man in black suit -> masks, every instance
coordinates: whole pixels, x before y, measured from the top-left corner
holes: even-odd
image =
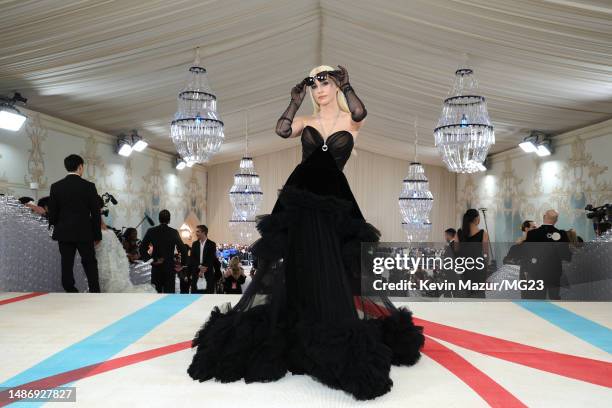
[[[571,261],[571,253],[569,247],[569,240],[566,232],[555,227],[559,215],[557,211],[553,210],[547,210],[543,217],[543,224],[538,228],[528,231],[525,241],[526,245],[521,266],[521,274],[524,270],[527,279],[544,280],[544,289],[540,290],[522,291],[522,298],[545,299],[547,294],[549,299],[554,300],[559,300],[560,281],[562,273],[562,260]]]
[[[159,214],[159,219],[160,225],[152,228],[148,229],[141,243],[140,248],[141,259],[145,261],[153,257],[151,281],[158,293],[175,293],[175,282],[174,259],[175,248],[181,255],[181,263],[185,266],[187,259],[187,249],[185,245],[182,241],[177,230],[168,226],[171,216],[169,211],[164,209]],[[150,244],[153,248],[151,256],[148,251]]]
[[[204,225],[197,225],[196,232],[197,239],[192,245],[189,261],[189,269],[191,272],[191,289],[192,293],[196,293],[197,289],[197,281],[200,277],[206,279],[206,288],[204,293],[215,293],[215,289],[218,282],[222,278],[221,267],[217,254],[216,243],[208,238],[208,228]]]
[[[99,199],[95,184],[83,179],[84,161],[80,156],[72,154],[65,158],[64,164],[68,174],[65,178],[51,185],[49,203],[49,225],[54,227],[52,238],[58,242],[61,256],[62,276],[62,284],[66,292],[78,292],[75,283],[73,272],[75,254],[78,249],[84,270],[88,280],[89,292],[100,293],[97,263],[94,246],[102,239],[101,232],[101,219]]]

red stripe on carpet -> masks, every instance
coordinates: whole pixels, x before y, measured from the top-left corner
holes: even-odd
[[[467,349],[504,360],[567,377],[607,387],[612,387],[612,363],[588,358],[555,352],[510,341],[421,319],[413,318],[415,324],[424,326],[424,332],[428,335]]]
[[[612,363],[608,362],[551,351],[506,340],[413,317],[415,325],[424,326],[424,334],[446,341],[455,345],[504,360],[563,376],[607,387],[612,387]],[[388,309],[369,300],[365,302],[355,299],[355,305],[369,315],[375,317],[385,316],[390,314]]]
[[[505,360],[576,379],[610,387],[612,386],[612,363],[553,352],[497,338],[420,319],[414,318],[415,324],[425,326],[426,334],[465,348]],[[26,384],[14,387],[21,389],[39,389],[56,387],[102,373],[186,349],[191,347],[191,341],[182,342],[110,360],[45,378]],[[441,348],[454,352],[429,337],[423,349],[424,353],[459,376],[453,369],[461,370],[462,380],[489,402],[488,398],[495,398],[481,387],[496,386],[505,391],[501,386],[482,373],[460,356],[443,358]],[[16,401],[7,399],[9,390],[0,393],[0,407]],[[360,305],[365,309],[369,309],[379,314],[385,315],[385,308],[378,306],[371,309],[372,305]],[[523,404],[509,393],[513,400],[505,398],[504,404],[514,403]]]
[[[13,389],[25,390],[46,389],[50,389],[82,379],[126,366],[134,364],[179,351],[190,348],[191,346],[191,340],[182,342],[138,353],[109,360],[101,363],[88,366],[44,378],[25,384],[14,387]],[[16,399],[9,399],[9,389],[0,393],[0,407],[16,402]]]
[[[526,405],[499,384],[460,355],[451,349],[433,339],[428,337],[422,350],[423,353],[444,367],[466,384],[473,390],[492,407],[501,407],[505,408],[526,407]]]
[[[0,300],[0,306],[3,305],[12,303],[24,300],[43,295],[47,294],[47,292],[34,292],[32,293],[31,293],[6,299]]]

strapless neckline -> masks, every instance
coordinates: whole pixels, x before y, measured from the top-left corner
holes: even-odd
[[[305,127],[304,125],[304,131],[306,128],[310,128],[315,131],[315,132],[324,143],[327,143],[332,137],[336,135],[344,132],[349,134],[350,135],[353,142],[354,142],[354,138],[353,134],[349,131],[345,130],[341,130],[334,132],[326,138],[323,138],[322,134],[314,127],[310,125],[306,125]]]

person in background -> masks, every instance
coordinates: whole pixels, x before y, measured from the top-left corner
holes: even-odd
[[[229,265],[224,274],[223,288],[224,288],[223,292],[226,294],[242,294],[242,290],[241,285],[245,283],[246,279],[244,272],[244,270],[241,265],[240,259],[237,255],[230,259]]]
[[[19,197],[18,200],[22,205],[33,204],[34,204],[35,200],[33,198],[26,196],[21,196],[23,197]]]
[[[48,218],[49,206],[49,202],[50,198],[49,196],[45,196],[45,197],[40,198],[37,203],[37,206],[43,210],[43,211],[45,211],[40,214]]]
[[[522,235],[517,239],[515,245],[511,246],[507,254],[502,263],[507,264],[520,265],[520,261],[522,257],[522,243],[526,240],[528,232],[537,228],[537,226],[534,221],[530,220],[525,220],[521,225]],[[525,279],[522,276],[521,279]]]
[[[441,273],[444,278],[447,282],[454,283],[455,290],[447,290],[443,292],[443,297],[458,297],[462,296],[463,292],[458,290],[460,276],[451,268],[444,268],[443,266]],[[446,244],[444,249],[443,258],[455,258],[454,244],[457,238],[457,234],[455,228],[449,228],[444,231],[444,237]]]
[[[175,293],[175,283],[176,281],[174,265],[174,256],[175,250],[181,253],[181,259],[184,265],[187,259],[187,249],[181,239],[177,230],[169,226],[171,215],[169,211],[164,209],[159,214],[159,219],[160,225],[150,228],[146,233],[140,246],[141,259],[145,261],[153,257],[151,276],[151,282],[155,287],[159,293]],[[153,249],[151,254],[147,253],[151,244]]]
[[[596,236],[598,237],[602,235],[612,228],[612,224],[609,222],[601,222],[596,224],[595,229]]]
[[[456,237],[456,230],[453,228],[449,228],[444,231],[445,242],[449,244],[454,241],[455,241]]]
[[[74,281],[73,268],[76,251],[78,250],[88,283],[90,293],[100,293],[98,269],[95,254],[95,247],[102,239],[99,198],[95,184],[82,178],[84,170],[84,160],[76,154],[71,154],[64,159],[64,166],[68,173],[66,177],[52,184],[50,188],[49,213],[49,225],[53,227],[52,239],[58,241],[59,250],[61,255],[62,284],[66,292],[78,292]]]
[[[521,266],[521,270],[525,269],[526,279],[542,280],[544,284],[544,290],[532,290],[524,294],[528,298],[544,299],[547,297],[552,300],[560,300],[560,280],[562,273],[562,260],[571,261],[571,252],[569,248],[569,241],[567,232],[556,228],[555,225],[558,221],[559,213],[552,209],[545,211],[543,218],[543,223],[539,228],[528,231],[525,241],[525,243],[533,243],[526,247],[526,255]]]
[[[40,215],[48,219],[48,203],[49,197],[45,197],[40,199],[37,205],[32,198],[28,197],[20,197],[19,200],[21,204],[31,209],[35,213]]]
[[[129,227],[125,231],[123,237],[123,247],[125,251],[130,262],[133,263],[137,260],[140,259],[139,248],[138,231],[134,228]]]
[[[485,267],[482,269],[475,267],[471,268],[467,268],[461,277],[465,282],[469,281],[473,283],[482,283],[486,281],[489,255],[489,238],[487,232],[479,228],[480,219],[478,210],[474,209],[468,209],[463,217],[462,224],[462,228],[457,231],[457,239],[453,243],[453,248],[456,255],[460,257],[476,259],[479,258],[484,258]],[[466,293],[470,297],[485,298],[485,291],[473,291],[471,290]]]
[[[203,277],[206,281],[206,288],[204,293],[214,294],[218,282],[222,279],[221,266],[217,254],[217,247],[215,242],[208,238],[208,227],[205,225],[198,225],[196,228],[196,234],[197,240],[193,242],[188,264],[191,275],[190,285],[192,293],[197,293],[197,280]]]

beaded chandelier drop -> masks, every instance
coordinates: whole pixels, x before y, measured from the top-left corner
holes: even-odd
[[[431,221],[427,220],[423,222],[418,222],[412,223],[402,222],[402,228],[405,233],[408,242],[412,242],[419,243],[426,242],[429,238],[432,226]]]
[[[434,130],[435,143],[443,161],[450,171],[460,173],[472,173],[485,170],[484,162],[490,148],[495,142],[494,129],[489,118],[485,97],[477,94],[478,85],[471,68],[460,68],[455,73],[455,80],[449,97],[444,100],[443,108],[437,126]]]
[[[199,50],[196,47],[196,55],[194,63],[189,69],[187,85],[178,95],[178,108],[170,128],[170,135],[178,153],[187,164],[206,163],[212,156],[218,152],[224,139],[224,126],[217,112],[217,100],[208,83],[206,69],[200,65]]]
[[[410,163],[407,177],[403,180],[403,184],[399,199],[400,212],[403,220],[402,227],[406,233],[409,242],[423,242],[427,240],[432,225],[429,221],[429,217],[433,204],[433,196],[429,188],[428,180],[423,167],[417,160],[418,150],[418,135],[416,121],[415,122],[415,160]]]
[[[243,218],[234,212],[229,222],[229,227],[233,237],[235,243],[238,244],[247,245],[253,242],[257,232],[256,229],[256,222],[254,218]]]

